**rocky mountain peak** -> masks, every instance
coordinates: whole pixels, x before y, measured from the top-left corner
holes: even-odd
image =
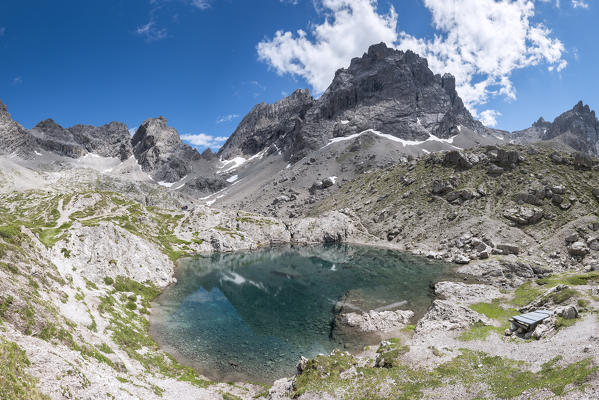
[[[567,111],[556,118],[544,137],[546,140],[555,138],[566,133],[575,136],[569,141],[576,145],[575,150],[584,151],[584,143],[573,143],[576,141],[580,141],[595,145],[599,140],[599,122],[595,114],[588,105],[584,105],[580,100],[571,110]]]
[[[7,109],[6,105],[1,101],[3,100],[0,100],[0,113],[7,113]]]
[[[456,92],[455,78],[451,75],[436,75],[429,69],[427,60],[411,51],[403,51],[390,48],[384,43],[372,45],[363,56],[352,59],[349,66],[336,71],[333,81],[318,100],[314,100],[307,90],[295,92],[290,96],[272,105],[260,104],[253,108],[219,152],[220,156],[226,159],[240,155],[253,155],[266,149],[270,152],[280,152],[285,159],[294,161],[323,146],[332,138],[352,135],[371,129],[406,140],[427,140],[432,135],[442,138],[448,138],[457,134],[457,127],[466,127],[478,133],[486,133],[487,129],[479,122],[475,121]]]
[[[163,117],[145,120],[137,130],[131,141],[133,148],[133,153],[144,171],[148,172],[155,180],[167,182],[176,182],[191,172],[191,162],[200,159],[200,155],[196,150],[182,142],[176,129],[167,126],[167,120]]]
[[[551,123],[543,119],[545,118],[541,117],[531,126],[538,128],[549,128],[551,125]]]

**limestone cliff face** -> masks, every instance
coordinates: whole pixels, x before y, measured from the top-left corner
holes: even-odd
[[[348,68],[338,70],[330,86],[318,100],[314,100],[307,91],[297,91],[287,98],[271,105],[259,104],[246,116],[232,136],[218,154],[226,159],[236,155],[253,155],[265,149],[281,152],[286,159],[295,160],[327,143],[333,137],[346,136],[366,130],[372,129],[407,140],[425,140],[432,135],[445,139],[456,134],[458,126],[465,126],[476,132],[486,132],[486,128],[479,122],[473,119],[455,90],[455,79],[452,75],[437,76],[429,69],[427,60],[410,51],[405,52],[388,48],[384,43],[371,46],[363,57],[353,59]]]
[[[191,162],[199,160],[201,157],[198,151],[187,145],[183,144],[176,130],[167,126],[167,122],[164,117],[146,120],[138,129],[132,139],[133,153],[144,171],[149,173],[156,181],[176,182],[190,173],[192,169]]]

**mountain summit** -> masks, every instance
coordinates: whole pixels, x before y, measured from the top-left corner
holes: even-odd
[[[371,129],[405,140],[426,140],[433,136],[440,138],[448,138],[457,134],[459,127],[466,127],[478,133],[484,133],[488,130],[479,122],[474,120],[455,90],[455,79],[451,74],[436,75],[429,69],[427,60],[410,51],[405,52],[387,47],[384,43],[371,46],[361,58],[354,58],[348,68],[338,70],[330,86],[319,99],[314,100],[307,90],[296,91],[290,96],[272,105],[262,104],[255,107],[243,120],[235,132],[218,153],[224,159],[236,156],[251,156],[268,149],[269,152],[280,151],[286,160],[296,161],[312,150],[320,148],[333,138],[347,136]]]

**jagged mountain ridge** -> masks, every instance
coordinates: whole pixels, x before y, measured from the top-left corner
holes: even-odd
[[[522,144],[537,142],[541,141],[550,142],[565,146],[575,151],[583,152],[590,155],[599,156],[599,121],[596,116],[595,111],[591,110],[589,106],[580,101],[572,109],[565,112],[558,116],[552,123],[545,121],[542,117],[529,128],[521,131],[514,132],[513,141]]]
[[[348,68],[338,70],[330,86],[318,100],[314,100],[307,90],[296,91],[290,96],[272,105],[262,104],[255,107],[242,121],[237,129],[218,153],[224,160],[236,156],[251,156],[266,149],[270,152],[281,151],[286,160],[297,161],[309,152],[325,145],[329,139],[351,135],[370,129],[407,140],[425,140],[433,135],[445,139],[457,134],[457,126],[465,127],[484,135],[490,131],[472,117],[455,90],[455,78],[451,75],[436,75],[429,69],[427,60],[410,51],[405,52],[389,48],[383,43],[371,46],[361,58],[354,58]]]

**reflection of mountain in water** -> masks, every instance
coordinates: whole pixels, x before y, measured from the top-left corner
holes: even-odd
[[[163,320],[152,322],[160,325],[161,337],[188,358],[200,357],[200,367],[213,369],[226,376],[267,380],[290,373],[300,355],[313,356],[320,352],[330,352],[336,344],[330,338],[331,326],[336,310],[370,310],[401,302],[394,307],[425,309],[430,303],[428,284],[438,279],[446,270],[438,263],[385,250],[344,245],[340,246],[285,247],[242,253],[217,255],[190,260],[178,270],[178,284],[168,290],[159,300]],[[255,375],[257,363],[265,374]]]

